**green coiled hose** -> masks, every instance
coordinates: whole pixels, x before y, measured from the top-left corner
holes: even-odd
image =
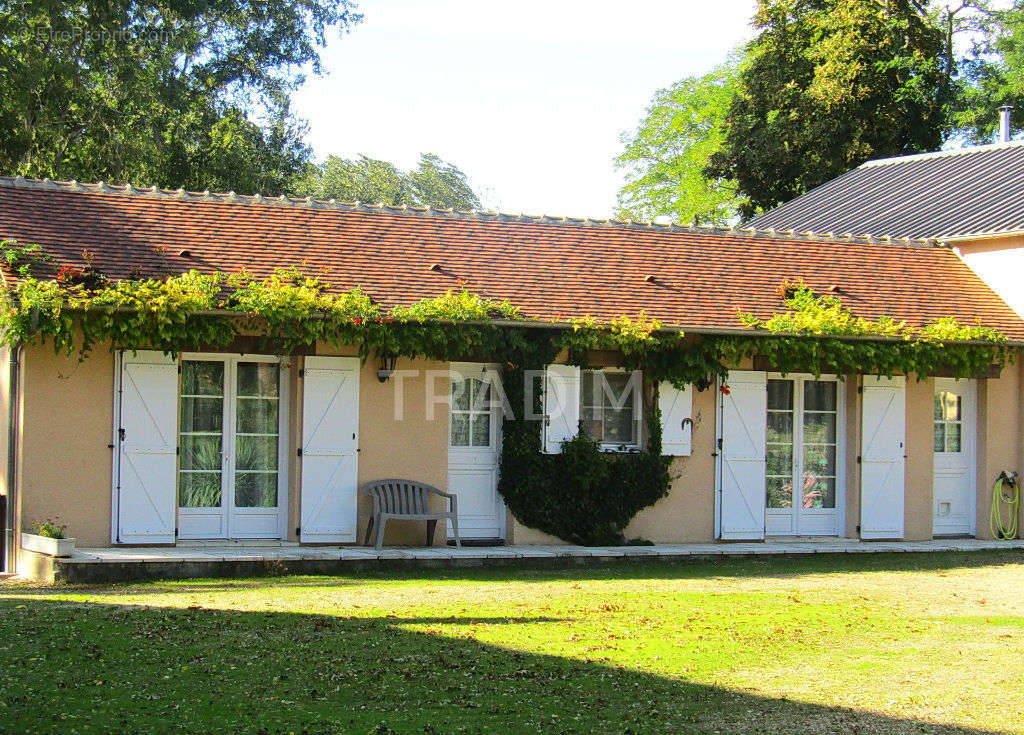
[[[993,488],[992,506],[990,516],[990,528],[993,538],[1000,539],[1011,539],[1016,538],[1018,530],[1020,492],[1017,476],[1015,472],[1008,473],[1004,471],[1000,475]]]

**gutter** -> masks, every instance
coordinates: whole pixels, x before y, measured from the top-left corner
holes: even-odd
[[[981,241],[1018,236],[1024,236],[1024,230],[1020,229],[1004,231],[951,236],[935,238],[944,245],[954,245],[958,243],[972,241]]]

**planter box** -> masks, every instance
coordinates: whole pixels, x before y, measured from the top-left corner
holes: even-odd
[[[21,533],[21,547],[26,550],[57,557],[67,557],[72,556],[75,548],[75,538],[66,538],[58,539],[27,533]]]

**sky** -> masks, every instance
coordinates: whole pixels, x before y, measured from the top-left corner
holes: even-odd
[[[621,134],[637,127],[655,91],[684,77],[707,72],[752,35],[749,23],[755,0],[633,0],[629,3],[573,0],[432,0],[361,0],[364,21],[343,36],[332,38],[323,56],[327,76],[308,79],[295,96],[295,111],[310,122],[309,140],[318,160],[332,154],[351,158],[361,154],[390,161],[403,168],[414,166],[421,152],[433,152],[463,169],[487,208],[537,214],[603,217],[612,215],[622,178],[613,161],[622,148]]]

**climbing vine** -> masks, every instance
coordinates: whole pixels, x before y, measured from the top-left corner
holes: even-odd
[[[780,293],[785,310],[768,318],[738,313],[737,324],[750,328],[750,335],[687,335],[667,329],[645,314],[604,323],[587,317],[550,325],[534,321],[511,303],[455,291],[407,305],[384,308],[359,289],[334,293],[325,281],[290,268],[259,278],[244,270],[233,274],[188,272],[164,277],[109,281],[83,252],[83,267],[60,266],[38,248],[4,240],[0,252],[16,279],[0,289],[0,342],[11,344],[50,340],[57,351],[83,358],[99,344],[115,349],[151,348],[169,352],[227,348],[240,337],[254,334],[274,339],[275,350],[290,352],[320,343],[358,346],[364,358],[376,352],[449,361],[494,361],[503,365],[503,385],[515,415],[505,418],[499,490],[515,516],[523,523],[580,544],[622,543],[624,529],[637,512],[668,493],[671,458],[663,457],[655,387],[660,380],[703,390],[728,376],[727,367],[753,357],[764,358],[774,371],[837,375],[915,373],[921,378],[938,373],[962,377],[983,376],[991,365],[1002,366],[1014,353],[997,331],[944,318],[920,328],[885,317],[871,320],[856,316],[834,295],[819,296],[802,283],[783,284]],[[593,352],[603,350],[617,351],[624,367],[643,371],[646,430],[643,451],[609,454],[583,432],[554,456],[541,452],[541,423],[523,411],[527,376],[537,375],[564,350],[571,364],[586,366]],[[540,415],[540,386],[533,386],[533,415]]]

